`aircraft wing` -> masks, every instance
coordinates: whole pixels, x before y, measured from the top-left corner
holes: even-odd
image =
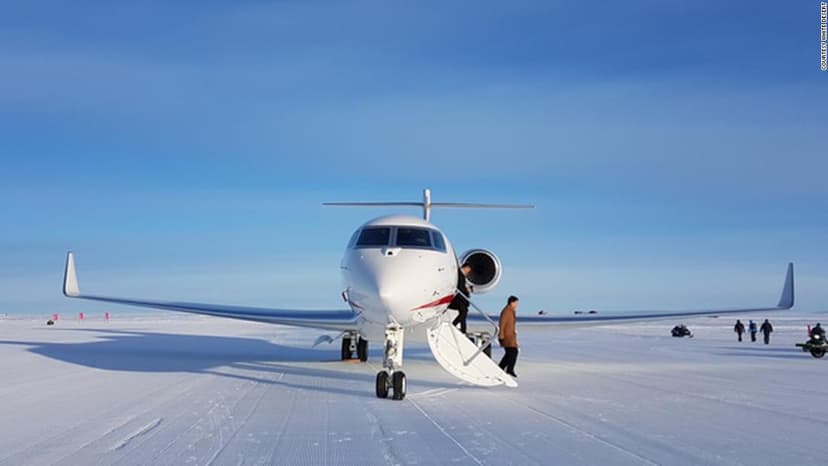
[[[352,310],[295,310],[223,305],[183,302],[174,302],[89,295],[81,294],[78,285],[73,252],[68,252],[67,257],[62,292],[67,297],[142,307],[245,320],[294,326],[326,329],[343,331],[348,330],[356,330],[360,315]]]
[[[661,320],[706,316],[716,316],[786,310],[792,308],[794,304],[794,264],[789,262],[781,296],[776,306],[753,308],[719,309],[706,309],[675,311],[630,311],[605,313],[600,312],[566,315],[532,315],[518,314],[518,322],[520,327],[529,326],[546,326],[579,327],[619,324],[642,321]],[[476,326],[487,323],[481,315],[470,312],[468,320]],[[499,315],[489,315],[490,318],[497,322]]]

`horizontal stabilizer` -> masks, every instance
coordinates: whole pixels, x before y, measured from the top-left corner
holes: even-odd
[[[423,219],[430,221],[431,208],[457,208],[480,209],[531,209],[535,206],[527,204],[502,204],[480,203],[444,202],[431,202],[431,192],[428,188],[423,191],[423,201],[401,201],[379,202],[329,202],[323,203],[324,206],[345,207],[418,207],[423,209]]]
[[[433,208],[468,208],[491,209],[531,209],[535,206],[528,204],[507,204],[475,203],[443,202],[435,203],[427,204]],[[321,205],[336,207],[424,207],[425,203],[419,202],[387,201],[389,202],[326,202]]]
[[[534,208],[534,205],[526,204],[502,204],[480,203],[468,203],[446,202],[440,202],[436,203],[432,203],[431,206],[439,208],[467,208],[490,209],[530,209]]]

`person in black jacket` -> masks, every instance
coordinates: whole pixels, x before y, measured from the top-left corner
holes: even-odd
[[[472,270],[471,265],[465,262],[458,270],[457,290],[462,291],[456,293],[448,307],[450,309],[456,310],[459,313],[452,323],[453,325],[458,326],[461,332],[466,333],[467,329],[467,320],[469,301],[460,292],[464,293],[469,297],[472,291],[472,286],[467,284],[467,276]]]
[[[743,342],[742,337],[745,332],[745,327],[743,323],[739,320],[737,320],[735,325],[734,326],[734,332],[737,333],[739,342]]]
[[[761,326],[760,325],[760,330],[763,334],[764,338],[764,342],[765,344],[769,344],[770,339],[770,335],[773,331],[773,327],[772,326],[768,319],[765,319]]]
[[[817,323],[815,327],[810,332],[812,337],[816,335],[820,335],[824,341],[826,332],[825,331],[822,327],[820,323]]]

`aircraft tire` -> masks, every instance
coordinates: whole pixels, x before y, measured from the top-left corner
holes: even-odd
[[[826,351],[825,348],[811,348],[810,351],[811,355],[815,358],[821,358],[825,355]]]
[[[360,337],[358,341],[357,347],[357,351],[358,359],[362,362],[366,362],[368,359],[368,341]]]
[[[381,371],[377,373],[376,382],[376,394],[378,398],[387,398],[389,389],[388,377],[388,373],[385,371]]]
[[[402,371],[398,371],[393,373],[392,377],[393,395],[393,400],[402,400],[405,398],[407,386],[406,377]]]
[[[352,357],[352,353],[350,348],[351,340],[350,338],[343,337],[342,339],[341,356],[341,360],[345,361],[346,360],[350,360]]]

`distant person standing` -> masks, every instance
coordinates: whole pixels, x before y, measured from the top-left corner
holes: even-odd
[[[448,308],[456,310],[459,313],[452,323],[455,326],[459,326],[460,331],[465,334],[467,330],[467,321],[469,301],[465,296],[470,296],[473,288],[468,284],[467,279],[468,274],[473,270],[469,263],[464,263],[458,270],[457,291]]]
[[[748,328],[752,342],[756,342],[757,335],[758,331],[758,328],[756,324],[752,319],[751,321],[750,319]]]
[[[771,324],[768,319],[765,319],[761,326],[760,325],[760,330],[763,334],[765,344],[769,344],[770,339],[770,335],[773,331],[773,328]]]
[[[813,337],[817,335],[821,336],[824,341],[825,337],[825,330],[822,328],[821,323],[817,323],[814,328],[810,330],[810,336]]]
[[[498,337],[500,345],[504,348],[505,353],[498,366],[512,377],[517,377],[514,370],[518,355],[518,347],[516,327],[516,311],[520,300],[515,296],[510,296],[507,301],[507,305],[503,309],[500,314],[499,323],[499,332]]]
[[[737,320],[735,325],[734,326],[734,332],[737,333],[739,343],[743,341],[742,337],[745,332],[745,328],[743,323],[739,320]]]

